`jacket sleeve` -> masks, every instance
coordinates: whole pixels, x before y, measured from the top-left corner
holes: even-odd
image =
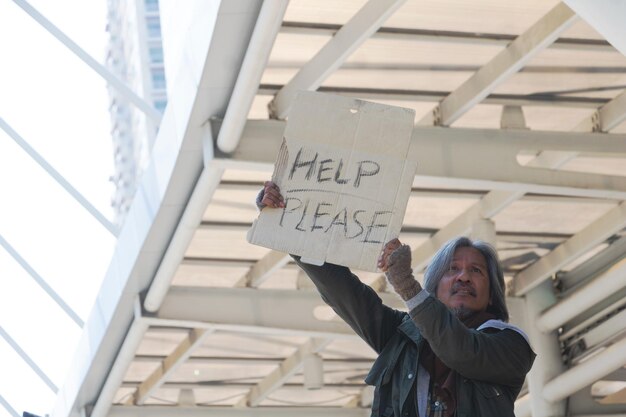
[[[321,266],[317,266],[301,262],[299,257],[292,255],[297,264],[306,272],[317,288],[323,300],[367,343],[379,354],[389,339],[395,334],[397,326],[401,323],[406,313],[393,309],[383,304],[381,299],[372,288],[363,283],[346,267],[326,263]]]
[[[511,329],[498,330],[494,329],[480,331],[467,328],[443,303],[429,295],[425,300],[410,311],[410,315],[423,336],[429,343],[434,353],[449,367],[465,377],[472,379],[493,383],[511,386],[515,386],[523,384],[525,376],[530,369],[536,355],[522,335]]]

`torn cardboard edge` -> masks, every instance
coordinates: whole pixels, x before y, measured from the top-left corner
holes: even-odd
[[[283,142],[278,154],[272,179],[278,185],[285,200],[285,209],[263,209],[249,231],[247,238],[250,243],[300,256],[303,261],[318,265],[327,262],[369,271],[376,271],[377,259],[384,244],[399,235],[417,163],[407,159],[415,116],[412,110],[322,93],[300,92],[297,97],[285,129]]]

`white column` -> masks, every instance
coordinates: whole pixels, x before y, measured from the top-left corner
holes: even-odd
[[[303,362],[303,367],[304,383],[305,389],[310,390],[314,390],[323,388],[324,382],[323,358],[319,354],[315,353],[306,357]]]
[[[496,235],[495,224],[492,220],[483,218],[478,220],[473,223],[471,229],[470,234],[470,238],[474,240],[480,240],[490,244],[495,247],[496,243]]]
[[[560,417],[565,415],[565,401],[550,403],[544,399],[542,394],[545,384],[564,372],[565,368],[562,362],[561,353],[556,332],[544,333],[537,327],[536,323],[542,312],[549,307],[555,304],[556,300],[552,286],[552,282],[547,280],[526,294],[526,314],[527,330],[533,349],[537,355],[534,364],[528,376],[528,382],[530,394],[532,417]]]

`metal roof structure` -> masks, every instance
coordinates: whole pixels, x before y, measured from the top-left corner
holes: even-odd
[[[376,354],[327,308],[311,284],[285,254],[247,244],[245,234],[257,215],[253,199],[269,176],[296,91],[315,90],[415,109],[417,115],[413,136],[418,165],[400,239],[412,246],[414,267],[418,277],[441,244],[458,234],[479,237],[495,245],[504,264],[512,321],[525,329],[539,355],[516,406],[517,416],[626,415],[626,177],[626,58],[565,4],[554,0],[532,0],[514,3],[491,0],[314,0],[190,1],[188,19],[178,28],[185,33],[176,79],[168,80],[171,91],[148,169],[119,235],[116,251],[84,333],[74,367],[60,391],[53,417],[90,416],[367,416],[373,391],[362,382]],[[391,306],[404,308],[378,273],[355,272]]]

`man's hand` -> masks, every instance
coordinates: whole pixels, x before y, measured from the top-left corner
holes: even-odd
[[[393,239],[385,245],[378,262],[378,267],[385,272],[388,281],[401,298],[406,301],[412,298],[420,292],[422,288],[413,276],[411,264],[411,251],[409,245],[402,245],[398,239]]]
[[[262,207],[279,208],[284,208],[285,206],[284,199],[280,192],[279,188],[273,181],[267,181],[264,183],[263,196],[260,202]]]
[[[387,271],[388,267],[388,260],[391,253],[402,246],[400,240],[396,238],[388,242],[383,249],[380,256],[378,260],[378,268],[385,272]],[[410,263],[410,258],[409,261]]]

